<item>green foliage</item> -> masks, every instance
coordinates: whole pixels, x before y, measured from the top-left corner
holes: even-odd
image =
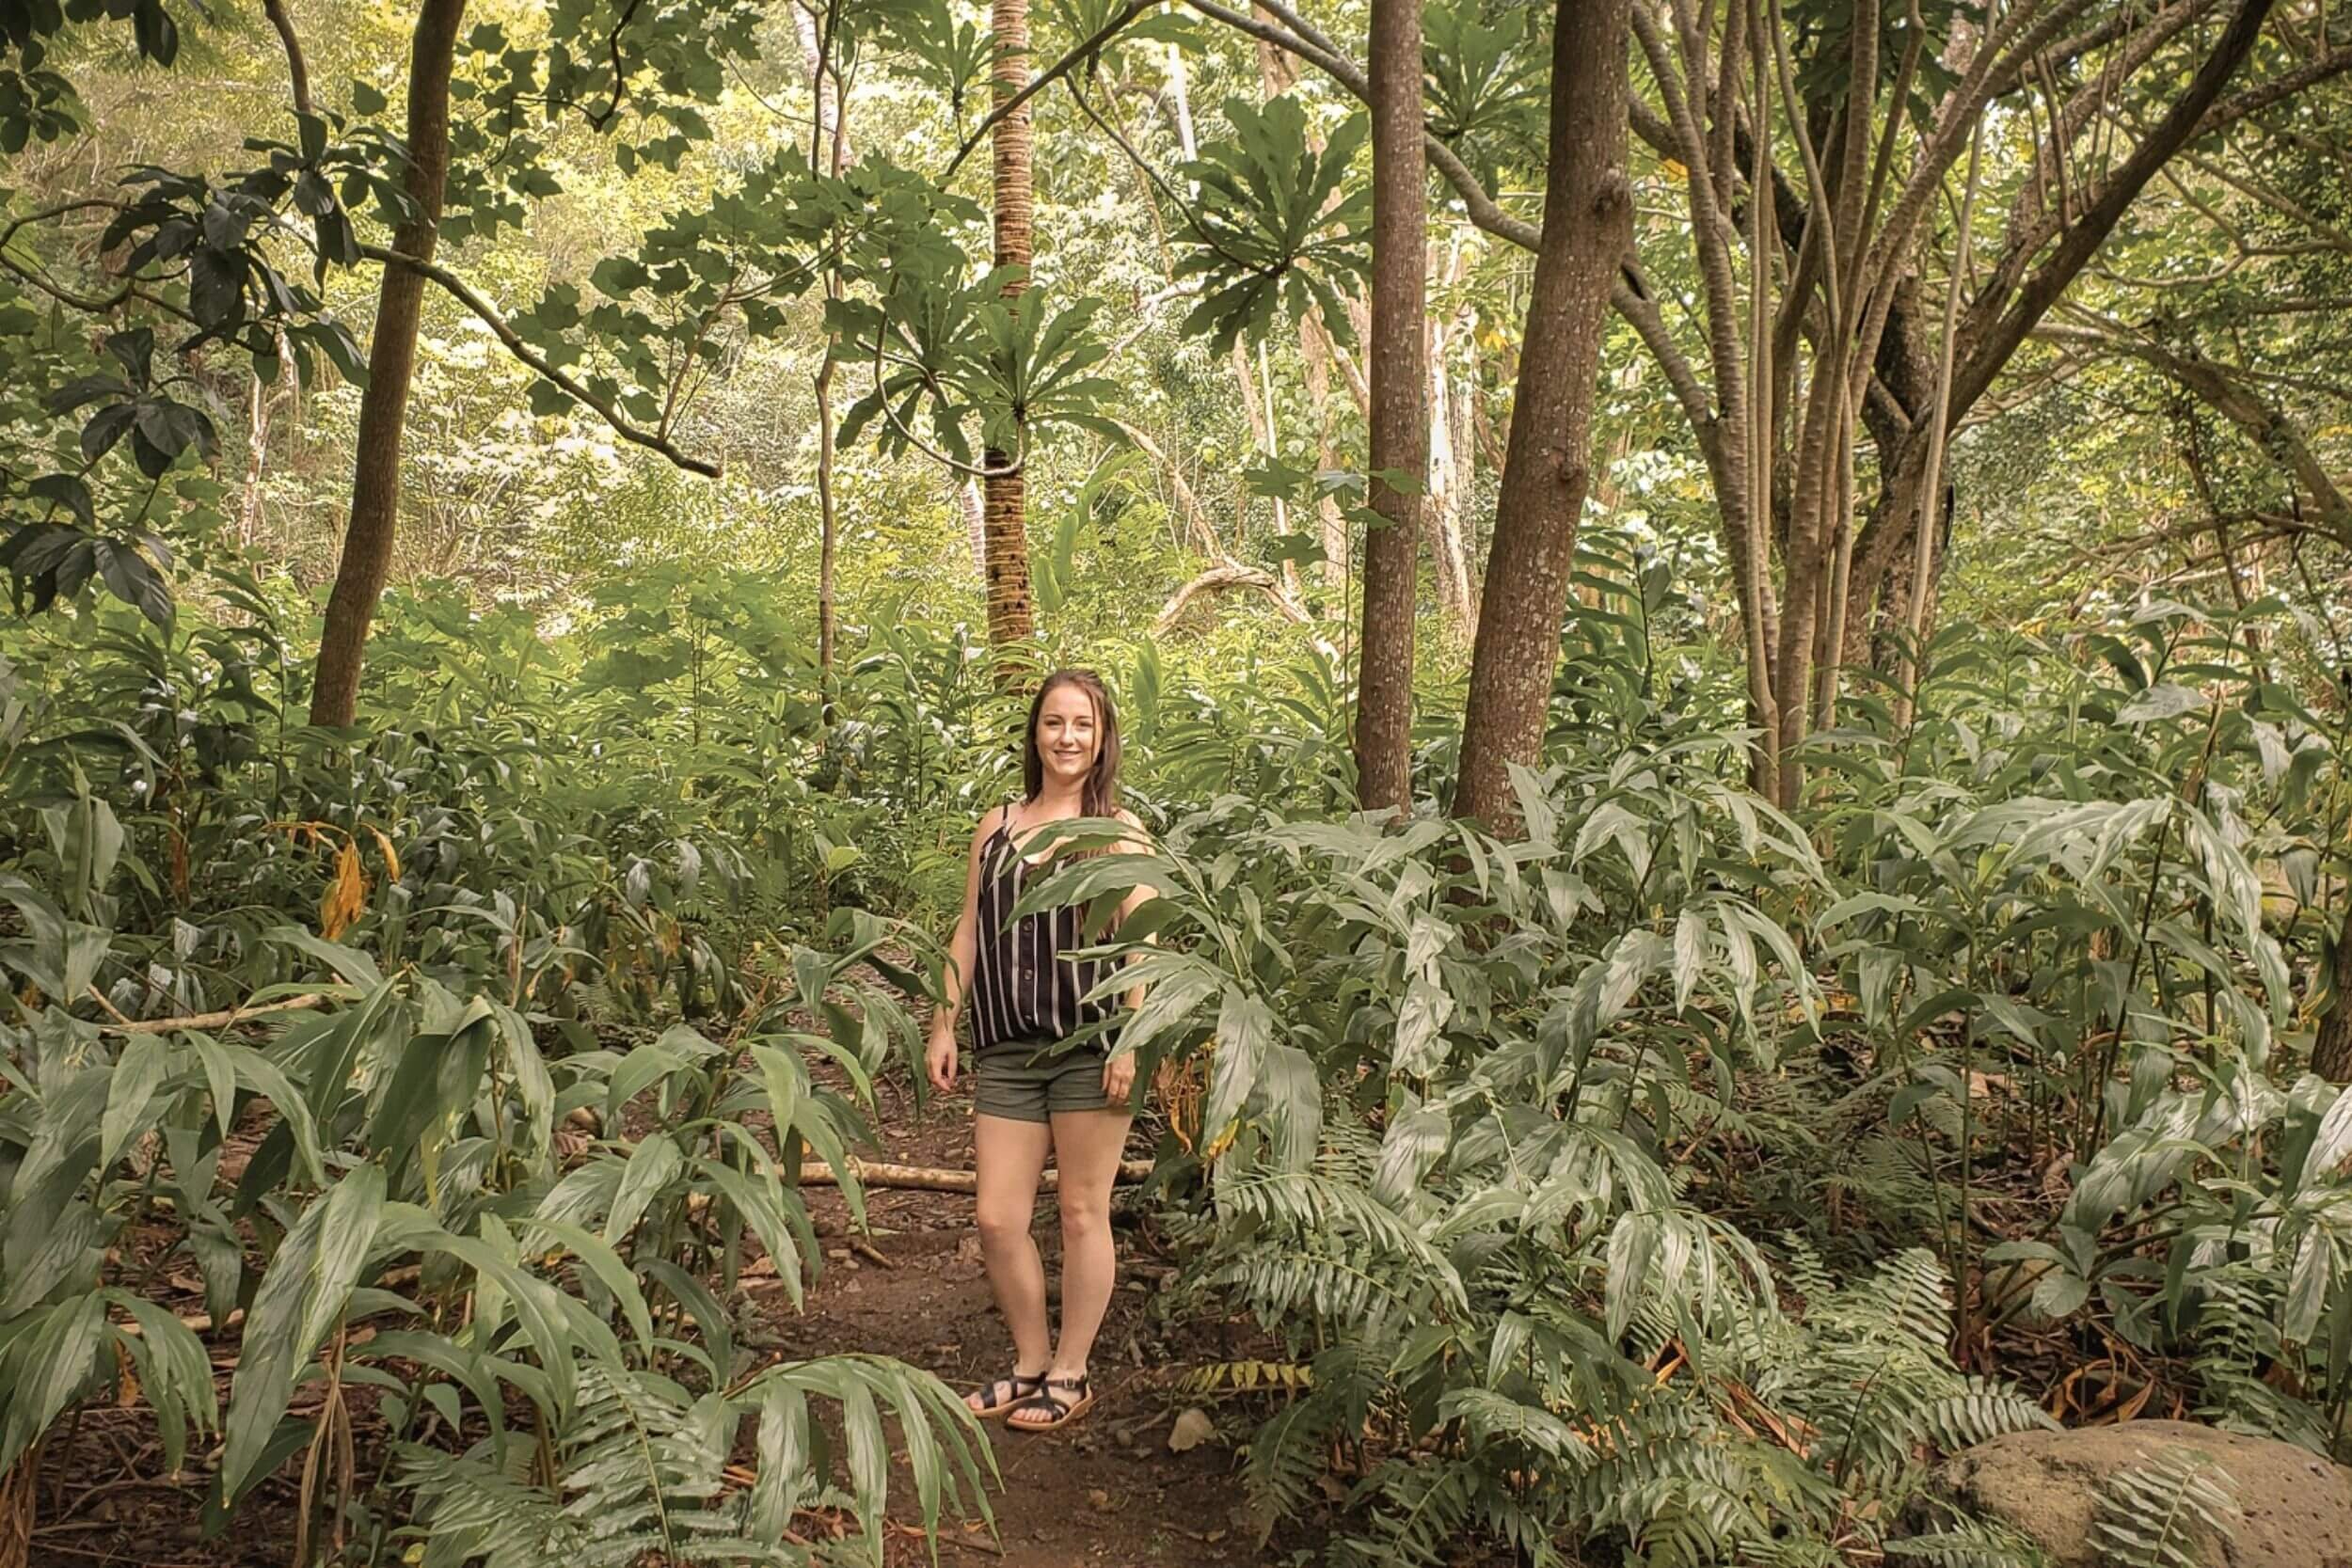
[[[1211,335],[1213,351],[1223,354],[1245,331],[1255,341],[1270,332],[1278,306],[1295,317],[1313,310],[1326,329],[1343,342],[1353,339],[1341,295],[1355,293],[1369,277],[1370,189],[1343,185],[1343,177],[1369,135],[1369,120],[1356,115],[1332,131],[1321,150],[1309,145],[1305,112],[1295,98],[1281,97],[1261,105],[1232,98],[1223,106],[1234,138],[1206,145],[1184,171],[1200,191],[1182,232],[1186,248],[1173,270],[1175,278],[1202,277],[1202,291],[1183,329]]]
[[[2106,1479],[2100,1490],[2090,1537],[2105,1560],[2132,1568],[2199,1568],[2225,1554],[2242,1517],[2228,1473],[2214,1460],[2186,1447],[2169,1450],[2144,1465],[2121,1469]]]

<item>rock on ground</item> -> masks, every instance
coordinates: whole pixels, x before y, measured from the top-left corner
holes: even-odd
[[[1978,1514],[2010,1525],[2035,1540],[2058,1568],[2098,1568],[2106,1560],[2090,1539],[2101,1484],[2114,1473],[2148,1464],[2179,1448],[2201,1451],[2226,1471],[2244,1518],[2211,1560],[2218,1568],[2352,1568],[2352,1471],[2284,1442],[2248,1436],[2189,1422],[2151,1420],[2106,1426],[2009,1434],[1947,1460],[1935,1477],[1936,1491]]]

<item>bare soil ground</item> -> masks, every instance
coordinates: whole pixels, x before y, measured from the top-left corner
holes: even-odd
[[[1059,1433],[1025,1433],[989,1424],[1003,1485],[991,1498],[999,1542],[982,1527],[942,1531],[957,1544],[942,1554],[976,1563],[993,1560],[1018,1568],[1251,1563],[1260,1560],[1230,1450],[1213,1442],[1178,1455],[1168,1449],[1168,1429],[1186,1401],[1172,1390],[1183,1367],[1216,1355],[1216,1348],[1152,1320],[1149,1307],[1161,1272],[1134,1227],[1118,1230],[1123,1277],[1091,1358],[1097,1402],[1087,1416]],[[810,1292],[805,1315],[795,1315],[778,1286],[765,1326],[785,1354],[815,1354],[853,1349],[892,1355],[932,1371],[961,1392],[1009,1370],[1011,1347],[989,1296],[968,1196],[919,1190],[870,1192],[866,1212],[884,1268],[830,1242],[825,1278]],[[897,1085],[883,1085],[882,1160],[960,1169],[970,1164],[969,1101],[934,1100],[918,1120]],[[1036,1229],[1053,1288],[1058,1256],[1053,1201],[1041,1196]],[[838,1193],[812,1190],[809,1203],[821,1229],[846,1230],[847,1210]],[[894,1474],[891,1513],[903,1523],[917,1518],[902,1458]],[[929,1561],[918,1530],[893,1531],[892,1563]]]

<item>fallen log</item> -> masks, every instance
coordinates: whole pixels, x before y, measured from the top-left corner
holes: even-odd
[[[910,1189],[971,1194],[977,1191],[977,1177],[973,1171],[887,1164],[852,1159],[849,1166],[863,1187]],[[837,1178],[832,1166],[813,1161],[803,1164],[800,1179],[802,1185],[836,1185]],[[1152,1160],[1121,1162],[1117,1180],[1136,1183],[1148,1178],[1154,1167]],[[1057,1170],[1049,1168],[1041,1174],[1041,1188],[1053,1191],[1057,1185]]]
[[[249,1007],[234,1007],[212,1013],[167,1019],[102,1022],[97,1026],[103,1031],[120,1035],[166,1034],[184,1030],[206,1031],[228,1028],[246,1022],[276,1014],[317,1008],[329,999],[323,993],[311,993]]]

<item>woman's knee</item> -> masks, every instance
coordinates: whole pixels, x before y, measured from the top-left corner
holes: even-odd
[[[1076,1240],[1107,1233],[1109,1229],[1109,1194],[1107,1190],[1093,1192],[1078,1189],[1059,1193],[1059,1213],[1062,1232],[1066,1240]]]
[[[977,1208],[976,1219],[983,1245],[992,1249],[1016,1243],[1028,1238],[1031,1228],[1031,1213],[1028,1207],[1007,1204],[982,1204]]]

